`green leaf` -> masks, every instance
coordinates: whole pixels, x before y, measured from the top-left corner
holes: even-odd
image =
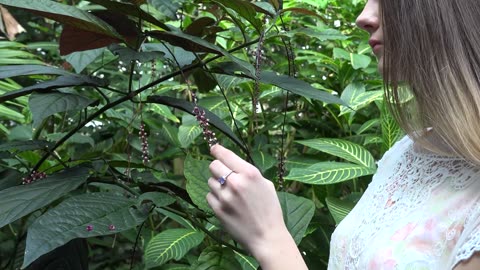
[[[115,234],[135,227],[143,222],[148,215],[148,211],[142,211],[132,208],[136,201],[135,199],[131,199],[111,193],[89,193],[69,198],[48,211],[39,218],[29,227],[27,237],[27,243],[24,260],[22,268],[27,266],[42,255],[76,238],[85,238],[103,235]],[[87,230],[87,226],[91,226],[91,230]]]
[[[47,205],[61,197],[65,194],[75,189],[80,185],[85,182],[89,175],[87,169],[83,168],[76,168],[63,171],[63,172],[48,176],[47,178],[31,184],[13,187],[0,191],[0,228],[34,211]]]
[[[79,51],[71,53],[65,56],[65,60],[72,65],[72,66],[75,70],[76,73],[80,73],[91,63],[105,52],[106,48],[101,48],[93,49],[91,50]]]
[[[313,38],[315,38],[321,41],[332,40],[345,40],[349,38],[343,34],[339,31],[335,29],[323,29],[319,30],[310,28],[301,28],[278,34],[280,36],[285,36],[291,38],[295,36],[296,35],[301,35]]]
[[[210,190],[208,186],[208,180],[211,176],[209,170],[208,170],[210,162],[206,160],[197,160],[193,159],[189,154],[185,159],[184,166],[184,174],[187,181],[186,189],[190,197],[195,204],[201,209],[209,213],[213,213],[206,199],[206,196]]]
[[[322,101],[328,104],[338,104],[347,105],[340,98],[324,91],[317,89],[313,87],[308,83],[304,81],[291,77],[284,75],[277,75],[276,73],[269,71],[263,71],[260,75],[260,80],[262,83],[274,85],[281,88],[304,97]]]
[[[0,103],[23,96],[30,94],[34,91],[43,91],[60,88],[74,86],[106,86],[105,82],[97,78],[87,76],[71,74],[73,75],[69,75],[61,76],[53,80],[49,81],[42,82],[19,90],[13,91],[8,92],[0,97]]]
[[[354,207],[356,203],[346,200],[342,200],[332,197],[327,197],[326,200],[327,205],[337,225],[343,220]]]
[[[165,264],[167,262],[172,259],[179,260],[191,249],[199,245],[204,240],[204,234],[198,231],[189,229],[169,229],[160,233],[150,240],[145,250],[144,258],[147,269]]]
[[[142,45],[143,51],[148,52],[160,52],[164,54],[164,58],[171,60],[173,63],[178,64],[181,68],[192,63],[192,62],[196,60],[196,56],[192,52],[184,50],[183,48],[160,43],[148,43]]]
[[[368,67],[372,60],[369,56],[358,54],[350,53],[343,49],[339,48],[334,48],[333,52],[334,54],[334,58],[336,59],[340,59],[349,60],[351,64],[354,69],[360,69]]]
[[[352,83],[346,87],[342,93],[341,98],[343,100],[349,105],[349,107],[341,106],[341,111],[339,115],[343,115],[343,114],[356,111],[366,106],[375,101],[379,101],[383,100],[384,93],[380,90],[376,91],[370,91],[366,92],[364,84],[360,83]]]
[[[173,19],[175,18],[176,14],[176,13],[186,1],[187,0],[148,0],[149,5],[150,4],[159,11],[167,17]]]
[[[296,244],[298,245],[304,236],[306,230],[313,216],[315,208],[314,204],[311,200],[291,194],[282,192],[279,192],[278,195],[279,199],[282,209],[285,223]]]
[[[258,150],[254,150],[251,155],[255,165],[259,168],[262,173],[274,166],[277,162],[277,159],[272,156],[266,152],[264,151]]]
[[[373,156],[366,149],[359,145],[346,140],[338,139],[318,138],[320,139],[315,139],[300,141],[296,142],[308,147],[342,158],[346,160],[366,167],[375,168],[375,164]]]
[[[44,119],[56,113],[70,111],[76,111],[81,110],[85,108],[94,102],[94,101],[79,95],[57,92],[50,93],[34,93],[30,96],[29,101],[29,106],[32,113],[33,121],[33,127],[35,128],[39,126]]]
[[[244,18],[254,26],[256,30],[260,32],[262,28],[262,22],[260,19],[256,18],[256,13],[255,6],[250,2],[242,0],[230,1],[232,0],[213,0],[218,3],[219,3],[224,6],[233,10],[238,13],[238,15]]]
[[[375,119],[371,119],[368,121],[362,124],[362,126],[356,130],[356,134],[359,135],[369,130],[374,127],[376,127],[380,125],[380,119],[376,118]]]
[[[92,137],[80,134],[81,133],[76,133],[68,139],[65,143],[85,144],[88,144],[93,147],[95,143],[94,139]],[[46,136],[49,140],[58,141],[66,135],[68,133],[64,132],[66,133],[55,133],[47,134]]]
[[[159,21],[154,17],[140,8],[132,4],[128,3],[124,3],[108,0],[89,0],[89,2],[97,4],[102,6],[106,8],[111,11],[117,11],[126,15],[132,16],[151,23],[162,28],[163,29],[168,31],[169,27],[163,23]]]
[[[324,185],[337,183],[367,175],[375,174],[375,168],[367,167],[360,165],[347,163],[333,162],[321,162],[323,163],[318,163],[307,168],[293,168],[285,179],[292,180],[309,184]]]
[[[49,147],[53,146],[52,143],[46,141],[34,140],[30,140],[28,141],[16,141],[4,143],[0,144],[0,152],[6,151],[15,152],[19,151],[18,152],[35,150],[44,149],[45,147]]]
[[[193,115],[194,104],[190,102],[183,100],[165,96],[149,96],[147,99],[147,103],[153,103],[162,104],[180,109],[192,115]],[[231,139],[240,147],[246,152],[247,150],[243,144],[226,124],[217,116],[211,112],[206,109],[199,106],[200,109],[204,110],[207,118],[210,124],[221,131],[227,136]]]
[[[8,66],[0,66],[0,79],[18,76],[31,75],[41,74],[44,75],[48,74],[55,75],[67,75],[72,73],[65,70],[58,68],[49,66],[37,65],[12,65]]]
[[[151,106],[149,106],[149,110],[150,109],[154,112],[176,123],[180,123],[180,121],[172,112],[169,107],[164,105],[158,104],[154,104]]]
[[[0,105],[0,118],[1,118],[18,122],[23,123],[25,120],[25,116],[22,114],[18,112],[3,105]]]
[[[212,270],[216,269],[220,270],[236,270],[243,269],[239,263],[235,258],[233,251],[229,249],[216,246],[210,246],[203,251],[200,255],[197,262],[192,266],[192,270]]]
[[[169,205],[175,202],[175,198],[168,194],[159,192],[146,192],[148,193],[143,193],[138,199],[138,203],[141,204],[145,201],[149,201],[153,203],[157,207],[161,207]]]
[[[179,127],[178,134],[178,139],[180,143],[182,148],[188,148],[202,132],[202,129],[198,126],[200,125],[190,125],[186,126],[182,125]]]
[[[84,11],[72,6],[62,4],[49,0],[24,0],[20,1],[16,0],[0,0],[0,4],[24,9],[37,14],[64,24],[68,24],[84,30],[107,35],[108,36],[121,39],[120,35],[108,24],[87,11]]]
[[[244,255],[236,251],[234,251],[235,255],[235,257],[240,264],[242,268],[240,269],[245,270],[257,270],[257,269],[259,265],[255,258]]]

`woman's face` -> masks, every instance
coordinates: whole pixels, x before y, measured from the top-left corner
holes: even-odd
[[[380,0],[368,0],[362,12],[358,17],[356,21],[357,26],[366,31],[370,33],[370,38],[369,43],[371,47],[379,62],[378,69],[381,75],[383,68],[383,35],[379,9],[380,8],[379,3]]]

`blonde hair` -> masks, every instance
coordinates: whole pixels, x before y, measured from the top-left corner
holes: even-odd
[[[383,73],[385,86],[385,97],[388,102],[390,111],[404,131],[420,146],[440,155],[459,156],[480,165],[480,22],[480,2],[476,0],[380,0],[384,39]],[[433,143],[425,136],[428,127],[433,127],[432,132],[441,143]],[[403,85],[407,86],[414,98],[409,100],[402,99]]]

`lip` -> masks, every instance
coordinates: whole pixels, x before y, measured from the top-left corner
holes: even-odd
[[[378,53],[381,48],[382,44],[380,41],[373,39],[372,38],[369,42],[369,44],[372,48],[374,52],[374,53]]]

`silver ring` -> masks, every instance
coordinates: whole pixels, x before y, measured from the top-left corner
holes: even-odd
[[[230,170],[228,173],[223,176],[222,175],[219,179],[218,177],[218,182],[222,185],[224,185],[225,184],[228,177],[229,176],[233,173],[233,170]]]

